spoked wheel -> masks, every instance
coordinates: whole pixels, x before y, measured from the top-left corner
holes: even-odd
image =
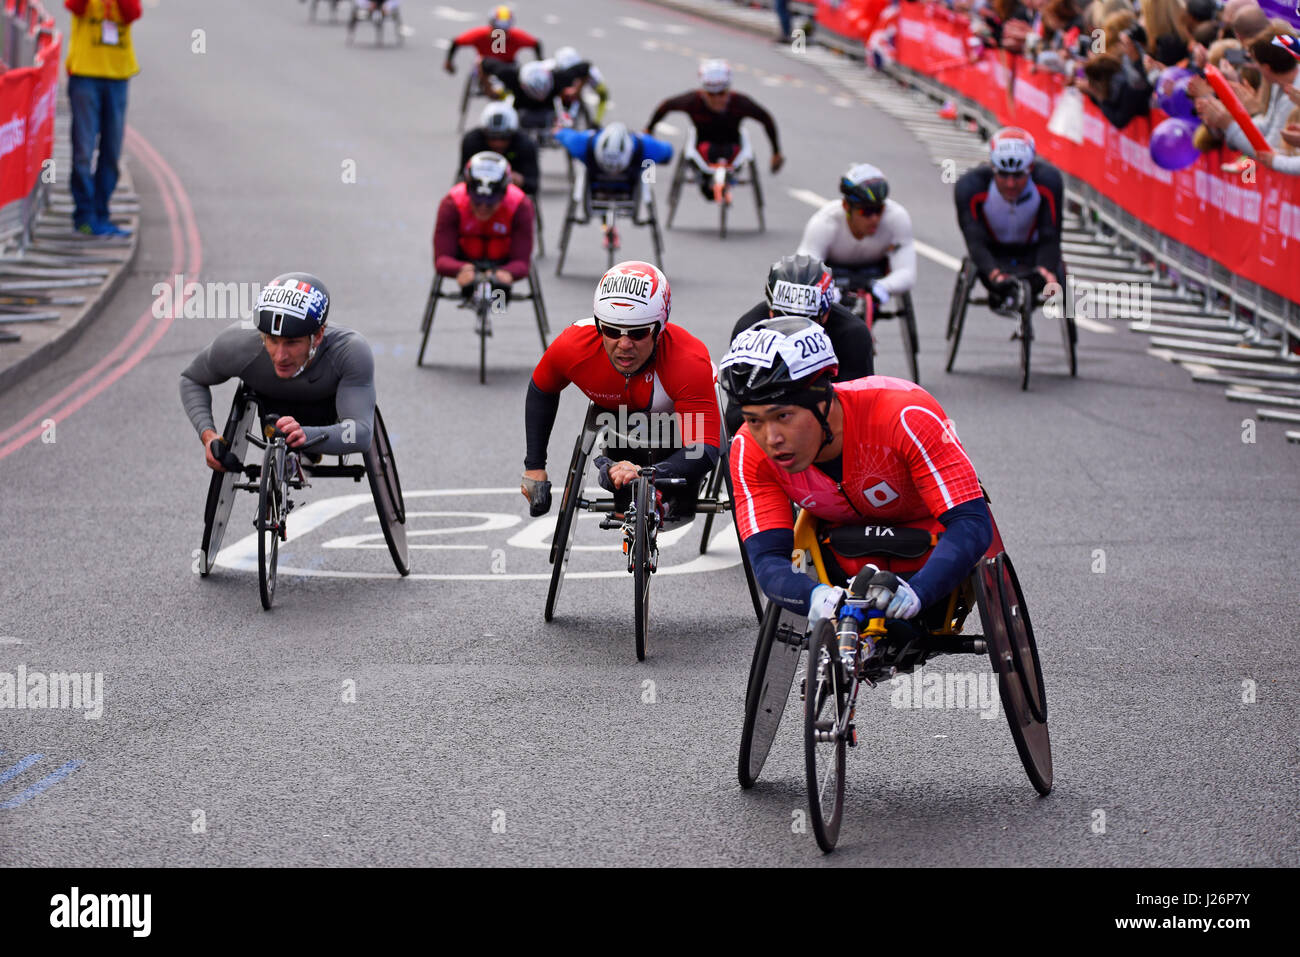
[[[488,326],[491,298],[489,295],[477,308],[478,334],[480,341],[480,384],[486,384],[486,346],[488,335]]]
[[[663,242],[656,211],[654,198],[652,194],[649,201],[650,225],[655,257],[655,263],[662,271],[663,267]]]
[[[683,183],[686,178],[685,165],[688,161],[683,154],[678,160],[670,187],[668,203],[668,211],[665,228],[671,229],[677,210]]]
[[[266,610],[270,610],[273,603],[276,586],[278,554],[278,547],[284,525],[285,489],[282,480],[284,469],[284,450],[271,444],[266,451],[260,478],[258,514],[258,541],[259,589],[262,606]]]
[[[708,500],[718,500],[723,481],[723,469],[727,467],[725,453],[721,455],[710,476],[705,488],[704,497]],[[712,527],[716,513],[711,511],[705,515],[703,529],[699,547],[699,554],[706,554]]]
[[[976,593],[992,664],[999,677],[1000,697],[1021,762],[1033,786],[1044,796],[1052,790],[1053,776],[1049,731],[1046,721],[1046,698],[1032,628],[1014,570],[1004,553],[995,558],[982,560],[976,571]]]
[[[405,505],[391,444],[380,411],[375,407],[372,445],[363,458],[381,528],[397,571],[404,577],[410,573],[409,553],[405,525]]]
[[[536,254],[536,259],[544,258],[545,254],[544,235],[544,228],[540,197],[533,203],[535,222]]]
[[[794,678],[803,655],[803,642],[806,620],[770,601],[762,619],[749,676],[739,758],[739,782],[744,789],[752,788],[757,781],[773,743],[789,698]]]
[[[549,559],[553,567],[543,619],[548,622],[552,620],[562,585],[576,529],[577,504],[582,492],[582,483],[586,466],[587,455],[583,447],[583,434],[576,441],[567,476]]]
[[[210,573],[220,549],[238,491],[235,485],[245,479],[243,472],[213,472],[210,480],[208,496],[205,506],[205,520],[199,560],[199,573],[204,578]],[[256,418],[256,405],[246,399],[241,385],[236,394],[223,434],[228,449],[242,463],[248,443],[247,434]]]
[[[1027,391],[1030,374],[1030,356],[1033,333],[1032,328],[1032,316],[1035,305],[1033,294],[1027,282],[1022,281],[1022,290],[1023,300],[1021,312],[1020,337],[1020,364],[1022,376],[1021,389]]]
[[[645,479],[638,482],[635,497],[637,517],[633,543],[635,640],[637,661],[644,661],[647,655],[650,606],[650,585],[652,574],[653,549],[651,545],[652,529],[657,522],[657,515],[654,510],[654,486],[651,480]]]
[[[473,85],[477,78],[477,70],[470,70],[467,75],[461,99],[459,116],[457,126],[457,132],[463,132],[464,128],[467,111],[472,94]]]
[[[945,371],[951,372],[956,358],[968,305],[968,300],[974,281],[974,266],[968,261],[963,261],[951,302],[947,332],[948,350]]]
[[[848,684],[838,660],[838,645],[833,623],[828,619],[820,620],[810,637],[805,677],[805,711],[804,734],[806,771],[810,816],[818,846],[828,854],[836,845],[843,815],[847,737]]]
[[[421,366],[427,347],[437,306],[441,281],[441,277],[435,274],[426,305],[421,324],[422,339],[417,357],[417,366]]]
[[[1073,317],[1063,314],[1061,319],[1063,342],[1067,355],[1070,377],[1077,377],[1077,358],[1076,354],[1077,338],[1077,327]]]
[[[754,191],[756,203],[756,208],[759,232],[765,232],[766,228],[764,210],[764,201],[760,183],[757,162],[753,161],[750,165],[751,181]]]
[[[555,272],[557,276],[561,275],[562,268],[567,254],[567,248],[571,235],[573,226],[576,219],[576,203],[571,195],[566,212],[566,217],[562,226]]]
[[[904,293],[899,318],[904,350],[910,371],[912,381],[919,384],[918,346],[919,342],[913,305],[910,293]]]

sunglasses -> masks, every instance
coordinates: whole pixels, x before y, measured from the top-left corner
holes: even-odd
[[[630,329],[625,329],[597,322],[597,328],[605,339],[617,340],[625,336],[636,342],[644,341],[653,331],[653,327],[641,327]]]
[[[1027,171],[1017,172],[1009,172],[995,171],[994,175],[998,178],[1008,180],[1014,180],[1025,179],[1029,176]]]
[[[885,207],[881,205],[864,204],[864,203],[850,201],[849,206],[853,209],[857,210],[869,217],[882,215]]]

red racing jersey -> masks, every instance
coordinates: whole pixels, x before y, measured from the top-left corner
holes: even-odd
[[[629,379],[615,369],[604,350],[601,335],[590,317],[570,325],[546,350],[533,373],[532,382],[542,392],[557,394],[572,382],[599,407],[612,411],[624,406],[629,412],[674,412],[684,446],[702,444],[716,448],[720,446],[721,422],[712,362],[705,344],[678,325],[667,324],[659,336],[649,364]]]
[[[500,60],[506,62],[514,62],[519,50],[527,48],[537,48],[538,40],[527,32],[517,28],[511,28],[499,39],[499,30],[490,26],[484,25],[469,30],[456,37],[453,41],[454,46],[472,46],[483,58]]]
[[[790,475],[769,459],[744,425],[732,440],[730,464],[736,497],[735,515],[743,540],[768,529],[793,529],[792,502],[829,523],[844,524],[924,527],[936,532],[943,529],[937,518],[952,508],[983,497],[976,472],[941,406],[927,391],[909,381],[878,375],[833,385],[843,411],[842,483],[838,483],[815,465]]]

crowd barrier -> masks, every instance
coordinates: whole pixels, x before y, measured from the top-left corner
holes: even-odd
[[[0,244],[26,238],[39,207],[48,176],[42,177],[43,166],[52,156],[62,38],[51,17],[40,4],[26,0],[6,0],[0,27],[2,71],[0,75]]]

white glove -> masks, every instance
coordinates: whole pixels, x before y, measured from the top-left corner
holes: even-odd
[[[890,298],[890,293],[881,280],[877,280],[872,283],[871,294],[881,305],[887,304]]]
[[[876,585],[869,588],[866,595],[867,601],[878,610],[883,611],[886,618],[895,618],[908,619],[914,617],[921,609],[920,599],[906,581],[898,578],[898,589],[893,591],[883,585]]]
[[[814,589],[810,597],[810,607],[808,619],[810,625],[822,619],[833,617],[838,609],[841,602],[847,593],[844,588],[819,583]]]

